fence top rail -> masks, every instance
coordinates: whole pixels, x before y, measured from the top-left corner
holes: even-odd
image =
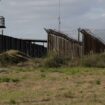
[[[40,42],[47,43],[47,40],[37,39],[28,39],[20,38],[16,38],[11,36],[3,35],[3,36],[3,37],[14,38],[14,39],[21,40],[29,42]],[[2,34],[0,34],[1,36],[2,36]]]
[[[41,40],[35,39],[23,39],[21,40],[32,42],[42,42],[47,43],[47,40],[43,40],[39,39]]]

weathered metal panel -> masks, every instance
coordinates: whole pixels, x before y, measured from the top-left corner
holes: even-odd
[[[90,54],[96,53],[100,53],[105,51],[105,44],[102,42],[97,38],[93,36],[89,33],[83,29],[82,28],[81,32],[83,35],[83,40],[84,44],[83,45],[84,53],[85,55]]]
[[[82,49],[81,51],[81,46],[80,42],[79,42],[75,40],[70,38],[64,34],[63,34],[59,32],[54,31],[56,30],[52,30],[48,29],[50,30],[46,30],[48,34],[48,52],[51,53],[49,52],[54,52],[58,54],[58,55],[65,56],[70,56],[71,58],[75,57],[79,57],[81,53]],[[79,52],[80,50],[80,54]]]
[[[30,41],[38,41],[38,42],[41,40],[25,40],[11,37],[3,35],[0,35],[0,53],[11,49],[18,50],[25,53],[26,54],[32,57],[40,57],[46,54],[47,53],[47,49],[43,46],[34,44]],[[45,42],[45,40],[43,41],[42,39],[41,42]]]

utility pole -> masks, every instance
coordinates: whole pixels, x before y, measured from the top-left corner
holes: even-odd
[[[60,14],[61,10],[61,1],[59,0],[59,10],[58,23],[58,29],[60,33],[61,27],[61,12]]]
[[[78,28],[78,42],[80,42],[80,30],[82,29]]]

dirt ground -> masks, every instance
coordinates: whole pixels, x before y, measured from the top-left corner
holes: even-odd
[[[14,67],[10,67],[10,68],[3,70],[0,69],[1,70],[0,75],[0,105],[105,105],[105,69],[101,68],[80,68],[82,67],[70,68],[30,68]]]

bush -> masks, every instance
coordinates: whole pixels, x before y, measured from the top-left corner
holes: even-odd
[[[80,66],[80,58],[73,58],[75,59],[70,59],[66,60],[66,66],[71,67],[76,67]]]
[[[55,53],[53,54],[49,54],[47,58],[46,58],[44,62],[44,66],[49,67],[60,67],[65,64],[65,60],[64,57],[59,56]]]
[[[9,103],[12,105],[16,104],[16,101],[12,99],[11,99]]]
[[[103,54],[95,54],[86,56],[82,58],[81,63],[82,66],[91,67],[99,67],[104,68],[105,66],[105,53],[101,53]]]
[[[0,82],[10,82],[10,78],[9,78],[5,77],[7,78],[0,78]]]
[[[6,77],[1,77],[0,79],[0,83],[5,82],[11,82],[15,83],[19,82],[19,79],[13,78],[15,79]]]
[[[17,83],[21,80],[14,78],[16,79],[11,79],[11,82]]]
[[[96,80],[96,84],[99,85],[101,84],[101,81],[100,80]]]

